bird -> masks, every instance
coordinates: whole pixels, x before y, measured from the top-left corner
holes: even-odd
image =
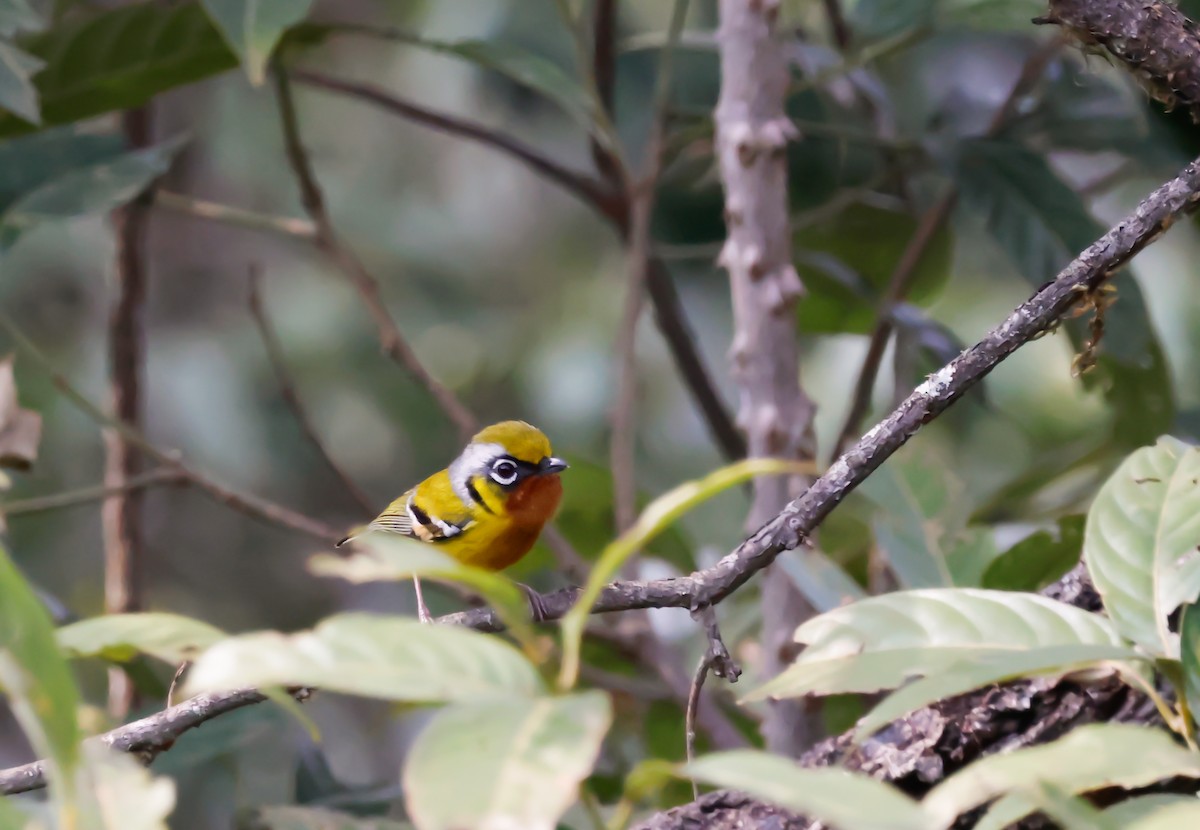
[[[392,501],[374,520],[337,543],[338,548],[369,532],[394,533],[430,543],[461,563],[498,572],[516,563],[528,553],[560,505],[563,491],[560,474],[569,467],[565,461],[553,455],[550,441],[542,431],[525,421],[509,420],[493,424],[479,431],[447,468],[436,472]],[[534,621],[546,618],[539,593],[518,582],[528,596]],[[420,620],[428,623],[432,618],[422,596],[419,579],[414,578]]]

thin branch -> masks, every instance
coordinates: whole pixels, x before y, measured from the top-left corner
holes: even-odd
[[[667,44],[661,53],[646,153],[645,168],[640,181],[631,184],[625,198],[631,206],[628,252],[628,281],[624,306],[616,343],[618,378],[616,398],[612,414],[612,430],[610,460],[614,486],[614,509],[617,533],[623,532],[634,523],[637,511],[636,494],[635,457],[636,342],[637,324],[643,308],[651,248],[650,225],[662,163],[662,148],[674,53],[688,11],[688,0],[675,0],[669,27]]]
[[[262,213],[159,189],[153,195],[153,205],[181,214],[257,230],[264,230],[300,239],[311,239],[316,237],[316,226],[308,219],[285,217]]]
[[[436,112],[403,100],[375,86],[331,77],[307,70],[292,69],[288,73],[296,82],[359,99],[397,116],[449,134],[472,140],[512,156],[579,199],[613,224],[624,239],[628,233],[631,207],[624,201],[622,189],[568,169],[509,137],[492,129],[452,116]],[[719,448],[730,460],[745,457],[745,445],[700,354],[680,300],[665,264],[655,256],[649,263],[646,284],[656,320],[687,389],[697,404]]]
[[[342,242],[333,225],[310,160],[301,140],[297,115],[287,74],[277,67],[274,72],[279,110],[284,137],[286,155],[300,189],[302,205],[317,228],[316,244],[338,267],[358,292],[376,326],[382,351],[425,389],[456,427],[462,439],[466,440],[475,431],[476,423],[474,417],[451,391],[428,372],[399,330],[385,304],[379,284],[354,252]]]
[[[119,485],[96,485],[63,492],[0,503],[0,514],[6,518],[78,506],[104,500],[121,492],[143,489],[162,484],[178,484],[184,479],[177,470],[172,468],[158,468],[126,479]]]
[[[852,32],[843,11],[840,0],[823,0],[823,4],[832,39],[837,48],[841,52],[846,52],[852,41]]]
[[[231,489],[208,477],[184,463],[178,451],[160,448],[130,425],[109,415],[76,388],[65,376],[58,372],[49,357],[27,337],[8,315],[0,312],[0,328],[15,342],[17,346],[47,374],[56,388],[86,415],[100,426],[109,428],[118,433],[143,453],[177,474],[181,480],[197,488],[216,501],[232,509],[266,522],[293,530],[327,542],[335,542],[344,535],[339,529],[252,494],[244,493]]]
[[[601,106],[612,116],[615,98],[617,7],[617,0],[596,0],[593,6],[592,33],[592,72]],[[593,137],[591,144],[592,157],[602,179],[611,183],[619,179],[619,174],[611,153]]]
[[[248,303],[250,312],[255,321],[280,389],[280,395],[305,436],[325,465],[342,484],[346,492],[367,517],[374,517],[378,511],[372,505],[370,499],[344,469],[335,461],[317,432],[301,401],[284,356],[282,347],[264,307],[260,291],[261,273],[258,268],[252,266],[249,277]]]
[[[704,626],[707,643],[705,651],[693,676],[688,696],[685,717],[685,755],[689,762],[694,759],[696,734],[695,730],[696,714],[699,708],[701,691],[709,672],[732,683],[736,683],[742,671],[730,654],[721,635],[714,608],[706,605],[693,609],[692,614],[693,618]],[[693,782],[694,797],[699,798],[697,785]]]
[[[696,713],[699,707],[702,689],[714,660],[714,655],[707,649],[702,656],[693,675],[685,711],[685,759],[689,764],[695,759],[696,721]],[[692,782],[693,798],[699,799],[699,785],[694,779]]]
[[[143,419],[142,388],[145,359],[144,307],[147,288],[147,272],[144,251],[148,215],[144,200],[140,198],[114,211],[115,241],[115,278],[116,296],[109,315],[108,336],[109,388],[114,418],[140,429]],[[104,555],[104,597],[106,613],[128,613],[143,609],[144,554],[141,489],[125,487],[126,482],[140,473],[143,459],[137,448],[118,432],[105,430],[105,482],[114,492],[104,500],[101,511]],[[109,668],[109,715],[121,722],[137,701],[136,688],[122,667]],[[149,105],[126,112],[122,117],[124,135],[133,148],[144,148],[150,144],[152,125]]]

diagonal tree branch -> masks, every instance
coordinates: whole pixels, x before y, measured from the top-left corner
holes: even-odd
[[[1137,253],[1160,236],[1173,222],[1200,206],[1200,158],[1144,199],[1137,207],[979,341],[933,375],[841,457],[813,485],[730,554],[711,567],[684,577],[638,582],[616,582],[604,588],[592,610],[597,613],[664,607],[698,608],[718,604],[785,550],[796,548],[844,498],[927,423],[935,419],[1008,356],[1049,329],[1085,296],[1106,282]],[[265,699],[252,689],[195,698],[102,736],[100,740],[125,751],[162,750],[182,733],[223,713]],[[45,787],[44,768],[35,763],[0,772],[0,795]],[[481,631],[497,632],[504,628],[493,611],[482,608],[439,617],[438,623],[463,625]],[[580,589],[570,588],[543,596],[547,619],[561,619],[579,595]],[[1067,595],[1087,591],[1086,578],[1078,568],[1046,593],[1084,605],[1085,600]],[[824,743],[813,752],[830,752]]]
[[[475,418],[450,390],[428,372],[398,328],[385,304],[379,284],[354,252],[342,242],[333,225],[310,160],[301,140],[297,114],[287,74],[281,69],[276,68],[274,75],[287,159],[294,172],[300,190],[302,205],[316,227],[315,243],[344,274],[359,294],[375,324],[383,352],[426,390],[456,427],[463,441],[467,440],[476,429]]]

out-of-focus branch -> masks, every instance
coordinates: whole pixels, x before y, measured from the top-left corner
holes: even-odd
[[[287,74],[281,69],[276,68],[274,75],[287,159],[295,175],[300,191],[302,205],[317,228],[316,244],[344,274],[359,294],[376,326],[382,351],[426,390],[455,426],[464,442],[476,430],[475,418],[451,391],[429,373],[401,333],[385,304],[379,284],[358,257],[339,237],[329,215],[310,160],[301,140],[297,115]]]
[[[145,354],[144,311],[147,275],[144,253],[147,216],[146,203],[141,197],[113,212],[115,244],[114,282],[117,294],[110,312],[108,330],[109,386],[113,417],[140,430],[143,418],[142,394]],[[127,482],[141,472],[142,460],[138,448],[117,431],[104,430],[106,456],[104,482],[113,492],[103,502],[101,514],[103,532],[105,575],[105,609],[107,613],[129,613],[143,609],[144,556],[141,489],[125,487]],[[121,666],[109,668],[109,715],[122,721],[136,701],[136,689]],[[150,110],[145,106],[123,114],[123,130],[131,148],[144,148],[150,144],[152,127]]]
[[[141,432],[124,421],[112,417],[77,389],[65,376],[58,372],[49,357],[29,339],[7,314],[0,312],[0,327],[34,363],[46,372],[57,389],[87,416],[99,425],[117,432],[132,446],[162,465],[165,471],[170,471],[214,500],[232,509],[271,524],[287,528],[330,543],[335,542],[345,535],[339,529],[257,496],[231,489],[201,473],[185,463],[177,451],[160,448],[144,436]]]
[[[159,189],[153,193],[153,205],[185,215],[256,230],[263,230],[301,239],[310,239],[316,237],[316,228],[310,220],[299,218],[276,216]]]
[[[342,484],[347,494],[360,508],[367,517],[374,517],[377,512],[369,498],[348,473],[335,461],[317,432],[302,403],[283,354],[283,350],[263,304],[260,287],[261,274],[258,268],[252,266],[249,277],[248,306],[256,324],[280,388],[280,394],[304,435],[327,467]]]
[[[99,485],[84,488],[0,503],[0,516],[7,518],[72,507],[104,500],[123,491],[138,490],[162,484],[177,484],[183,479],[175,469],[159,468],[126,479],[122,484],[117,486]]]
[[[747,436],[750,457],[813,459],[815,407],[799,383],[799,343],[794,306],[803,289],[792,259],[788,209],[786,145],[797,132],[784,111],[790,75],[783,42],[774,36],[778,2],[749,3],[744,0],[720,0],[717,38],[721,62],[721,89],[715,113],[716,147],[725,198],[727,236],[718,261],[729,273],[735,332],[730,352],[740,400],[738,420]],[[764,581],[761,600],[764,672],[771,677],[790,662],[793,631],[813,611],[790,580],[779,574]],[[814,740],[820,723],[801,703],[775,702],[767,708],[761,728],[768,748],[793,757]],[[801,481],[790,476],[756,477],[748,526],[758,527],[782,510]]]
[[[839,52],[845,52],[851,44],[852,32],[844,13],[840,0],[823,0],[823,4],[832,39]]]

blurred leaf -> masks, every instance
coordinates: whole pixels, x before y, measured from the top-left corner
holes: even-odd
[[[887,462],[863,485],[860,491],[884,510],[872,523],[878,545],[886,555],[888,564],[902,586],[912,588],[949,586],[953,584],[945,547],[968,516],[962,486],[945,467],[929,457],[915,456]]]
[[[42,108],[42,122],[47,125],[65,124],[117,110],[138,108],[158,93],[206,78],[237,66],[239,62],[197,2],[167,3],[146,2],[109,8],[81,19],[71,19],[23,42],[29,52],[47,63],[35,81]],[[13,117],[0,117],[0,136],[30,132],[31,126]]]
[[[267,64],[275,47],[286,30],[303,19],[308,12],[313,0],[202,0],[203,6],[212,20],[217,24],[229,45],[240,58],[250,82],[256,86],[264,83]]]
[[[1200,820],[1200,799],[1193,795],[1183,795],[1159,793],[1136,796],[1105,809],[1104,815],[1112,820],[1117,828],[1148,828],[1154,825],[1143,825],[1138,822],[1154,818],[1171,816],[1172,810],[1181,809],[1185,812],[1177,817],[1183,819],[1182,823],[1158,825],[1164,830],[1171,827],[1194,826],[1196,821]]]
[[[61,780],[72,775],[79,758],[80,731],[77,722],[78,693],[68,665],[55,642],[53,625],[46,611],[4,550],[0,548],[0,689],[6,693],[9,707],[38,755],[47,758],[55,777]]]
[[[85,765],[80,774],[88,796],[84,802],[82,827],[102,827],[106,830],[168,830],[166,819],[175,806],[175,784],[169,778],[152,775],[132,754],[114,751],[101,744],[90,742],[84,745]],[[64,816],[63,827],[78,826]]]
[[[248,748],[261,745],[277,736],[286,735],[287,719],[284,711],[274,706],[258,705],[238,709],[224,714],[205,723],[204,728],[190,730],[181,735],[168,753],[161,754],[155,762],[154,769],[182,781],[197,775],[200,767],[218,759],[230,759]]]
[[[40,71],[44,65],[40,59],[21,50],[10,43],[0,40],[0,109],[5,109],[27,122],[34,125],[40,124],[41,119],[36,89],[32,81],[32,76]]]
[[[13,356],[0,357],[0,468],[28,470],[36,460],[42,432],[42,420],[39,413],[21,407],[18,402],[17,388],[13,371]]]
[[[1126,824],[1116,825],[1122,830],[1181,830],[1181,828],[1195,827],[1200,820],[1200,803],[1178,803],[1170,806],[1166,806],[1154,811],[1143,818],[1138,819]],[[1196,798],[1191,801],[1196,802]]]
[[[23,810],[15,798],[0,798],[0,830],[24,830],[29,826],[38,830],[38,825],[31,823],[31,816]]]
[[[853,6],[849,22],[857,35],[868,40],[883,39],[911,29],[927,28],[933,25],[937,8],[939,4],[938,0],[861,0]]]
[[[836,827],[857,830],[928,830],[930,825],[919,805],[895,787],[867,776],[840,769],[810,769],[801,767],[790,759],[758,750],[734,750],[703,756],[680,768],[682,773],[696,780],[719,787],[744,791],[757,798]]]
[[[363,818],[350,814],[318,807],[282,806],[257,807],[251,816],[238,824],[240,830],[410,830],[412,824],[385,818]]]
[[[945,558],[954,585],[965,587],[983,587],[982,582],[984,572],[999,555],[991,528],[982,526],[972,526],[964,529],[948,543]]]
[[[347,556],[321,552],[310,557],[309,571],[319,576],[335,576],[355,583],[402,580],[415,575],[459,583],[476,591],[484,597],[522,644],[531,645],[534,639],[528,600],[512,581],[499,574],[460,563],[428,544],[409,538],[382,532],[369,532],[355,539],[356,551]]]
[[[998,800],[972,830],[1003,830],[1033,812],[1040,812],[1053,821],[1060,830],[1121,830],[1122,825],[1115,823],[1106,813],[1102,813],[1082,799],[1064,792],[1059,788],[1042,782],[1038,783],[1019,792],[1008,795]]]
[[[1014,545],[990,563],[983,576],[983,588],[1016,591],[1038,591],[1062,577],[1078,563],[1082,552],[1085,517],[1081,515],[1071,515],[1058,519],[1055,531],[1045,530],[1037,531]]]
[[[561,622],[563,654],[558,686],[564,689],[573,687],[578,675],[580,650],[584,627],[598,596],[605,585],[610,582],[626,561],[687,512],[702,503],[728,489],[756,476],[790,474],[813,474],[815,470],[813,463],[754,457],[722,467],[700,479],[683,483],[657,498],[642,511],[633,525],[605,548],[590,575],[576,604]]]
[[[857,726],[856,740],[861,741],[893,721],[927,705],[987,686],[1025,677],[1060,676],[1112,661],[1141,659],[1139,653],[1128,646],[1093,644],[1040,646],[1026,650],[986,652],[964,658],[941,671],[927,675],[898,689],[876,706]]]
[[[1180,656],[1183,674],[1183,689],[1176,692],[1184,694],[1193,722],[1200,713],[1200,606],[1193,603],[1184,604],[1179,624],[1180,648]]]
[[[803,547],[792,551],[784,551],[775,561],[775,565],[783,571],[806,599],[818,612],[828,611],[854,601],[865,598],[867,594],[842,568],[819,550]]]
[[[184,694],[262,686],[310,686],[332,691],[396,701],[473,700],[486,697],[538,694],[544,685],[531,664],[512,646],[498,638],[457,627],[422,624],[410,619],[349,612],[324,619],[314,630],[290,635],[269,631],[233,636],[214,645],[197,658],[184,683]]]
[[[612,718],[608,696],[595,690],[565,696],[452,705],[439,712],[411,746],[403,776],[408,811],[418,830],[456,830],[469,827],[484,830],[519,828],[523,830],[554,830],[558,818],[575,801],[580,783],[591,771]]]
[[[21,31],[36,30],[42,26],[42,21],[40,17],[31,7],[26,0],[0,0],[0,37],[10,37]]]
[[[0,217],[0,253],[12,246],[23,233],[44,222],[71,219],[90,214],[106,212],[133,199],[167,169],[185,142],[182,136],[148,148],[131,152],[93,164],[79,167],[47,181],[16,199]]]
[[[1086,564],[1107,611],[1120,632],[1154,654],[1170,657],[1178,656],[1178,642],[1168,628],[1168,617],[1181,603],[1195,601],[1200,592],[1200,450],[1165,436],[1156,445],[1133,452],[1103,485],[1088,512],[1083,548]]]
[[[980,139],[960,142],[953,172],[959,185],[964,208],[982,215],[989,230],[1022,275],[1034,286],[1041,286],[1102,234],[1103,230],[1088,213],[1081,198],[1059,178],[1043,156],[1013,143]],[[1104,313],[1106,335],[1102,342],[1096,368],[1083,376],[1086,384],[1103,389],[1114,411],[1115,435],[1125,445],[1136,446],[1151,440],[1170,427],[1174,414],[1171,380],[1163,353],[1136,280],[1126,278],[1119,283],[1116,301]],[[1087,338],[1085,319],[1068,320],[1066,327],[1078,352]]]
[[[123,137],[116,133],[100,134],[84,132],[77,125],[44,130],[27,136],[0,142],[0,212],[4,211],[21,196],[76,169],[116,158],[125,151]]]
[[[1200,755],[1178,746],[1165,730],[1123,724],[1092,724],[1077,728],[1053,743],[990,755],[968,765],[933,788],[921,803],[945,828],[958,816],[1001,795],[1045,783],[1072,794],[1113,786],[1131,789],[1176,776],[1200,778]]]
[[[1054,646],[1083,645],[1124,645],[1105,618],[1038,595],[961,588],[912,590],[872,597],[812,618],[797,629],[794,640],[807,645],[794,663],[775,678],[746,696],[745,700],[850,692],[871,692],[898,687],[910,679],[946,671],[955,664],[974,657]]]
[[[224,632],[202,621],[170,613],[145,612],[107,615],[80,621],[58,629],[57,638],[60,647],[73,657],[97,657],[118,662],[127,662],[140,653],[146,653],[172,664],[194,659],[198,653],[214,644],[226,636]]]
[[[868,333],[877,317],[879,298],[884,294],[896,264],[915,233],[918,221],[908,214],[856,202],[829,218],[802,228],[794,235],[793,245],[804,254],[796,262],[807,292],[797,303],[800,328],[807,334],[838,333]],[[931,301],[943,287],[949,275],[954,236],[947,225],[935,236],[918,265],[907,300],[916,304]]]

